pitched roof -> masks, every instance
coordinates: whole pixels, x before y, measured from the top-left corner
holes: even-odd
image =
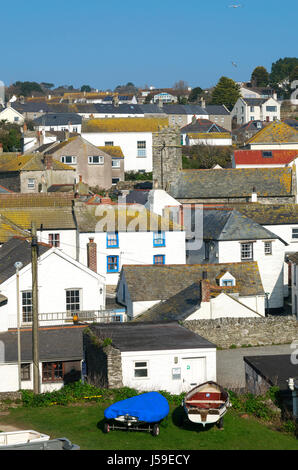
[[[295,264],[298,264],[298,252],[294,252],[296,253],[290,253],[292,254],[288,255],[288,260]]]
[[[273,122],[266,126],[257,133],[246,142],[247,144],[272,143],[298,143],[298,131],[294,128],[288,125],[284,122],[277,121],[273,121]]]
[[[288,164],[298,157],[298,149],[296,150],[274,150],[270,151],[256,150],[234,150],[234,157],[236,165],[244,164],[259,165],[263,164],[267,165],[284,164],[284,165]]]
[[[0,284],[8,279],[15,274],[16,270],[14,266],[15,262],[22,262],[24,268],[31,263],[31,244],[26,240],[16,238],[12,238],[0,247]],[[39,244],[39,256],[48,251],[51,247],[43,244]]]
[[[123,159],[124,157],[122,150],[120,146],[99,146],[98,149],[99,149],[106,153],[110,155],[114,158],[119,158]]]
[[[229,110],[223,105],[206,105],[204,109],[205,109],[208,115],[229,115],[231,114]]]
[[[16,208],[39,207],[53,207],[53,208],[69,206],[71,209],[72,205],[73,195],[66,194],[60,195],[44,193],[14,193],[10,194],[0,194],[0,209]]]
[[[216,348],[216,346],[204,338],[175,322],[163,323],[143,323],[127,322],[120,325],[116,324],[106,324],[90,325],[91,332],[101,339],[108,338],[112,338],[112,345],[122,352],[136,351],[169,350],[208,348]]]
[[[255,221],[247,217],[236,210],[214,209],[204,208],[203,213],[203,238],[206,240],[216,240],[220,241],[235,240],[260,239],[278,239],[279,237],[259,224]],[[193,218],[196,216],[193,212]]]
[[[39,360],[44,361],[73,360],[79,360],[83,359],[83,331],[86,326],[65,326],[61,327],[55,327],[39,328]],[[5,349],[5,362],[17,362],[17,330],[10,330],[0,334],[0,341],[4,343]],[[32,330],[28,328],[21,330],[21,358],[22,362],[32,362]]]
[[[22,207],[20,208],[0,208],[0,214],[5,217],[13,224],[24,230],[30,230],[32,222],[35,222],[37,230],[42,230],[63,229],[76,229],[71,207]]]
[[[58,126],[67,125],[70,123],[73,125],[82,123],[82,117],[79,115],[75,113],[71,113],[65,112],[67,113],[60,112],[62,113],[48,113],[41,116],[37,118],[33,121],[35,126]]]
[[[25,231],[25,230],[18,226],[8,219],[2,214],[0,214],[0,244],[7,242],[7,241],[16,236],[22,237],[30,235],[29,234],[29,232]]]
[[[0,158],[0,172],[9,172],[32,171],[45,171],[45,163],[43,154],[35,154],[30,154],[22,155],[8,159],[2,163]],[[54,159],[53,158],[52,165],[52,170],[60,170],[73,171],[76,170],[72,167]]]
[[[180,226],[169,219],[158,215],[145,209],[143,205],[135,204],[129,206],[125,205],[116,205],[103,204],[95,206],[76,203],[74,211],[80,233],[107,232],[113,232],[117,231],[122,232],[142,232],[163,230],[164,231],[179,231],[184,229]]]
[[[182,133],[188,133],[186,134],[193,133],[226,133],[230,135],[230,132],[224,128],[213,122],[207,119],[202,119],[200,118],[195,121],[181,128],[180,131]]]
[[[292,168],[279,168],[219,169],[195,170],[182,170],[177,173],[176,180],[171,183],[169,192],[175,199],[207,199],[250,197],[254,187],[259,197],[292,196]]]
[[[133,302],[139,301],[160,300],[166,300],[192,284],[203,279],[203,272],[207,272],[207,278],[212,284],[217,285],[216,277],[223,271],[228,271],[235,277],[237,286],[237,291],[241,295],[264,295],[264,291],[261,280],[257,262],[242,262],[240,263],[195,264],[191,265],[123,265],[122,270],[121,277],[124,276],[128,287],[130,297]]]
[[[267,100],[268,102],[268,98],[256,98],[242,97],[241,99],[249,106],[262,106]]]
[[[187,287],[168,299],[157,304],[131,321],[135,322],[144,321],[182,321],[189,317],[193,313],[200,308],[201,300],[201,283],[198,281]]]
[[[173,104],[164,104],[162,110],[167,114],[188,115],[205,115],[207,116],[208,114],[204,108],[203,108],[199,105],[195,105],[187,104],[189,105]]]
[[[248,204],[240,204],[234,205],[234,208],[240,213],[253,220],[261,225],[277,225],[298,224],[298,204],[273,204],[251,203]]]
[[[82,132],[157,132],[161,128],[168,127],[168,118],[110,118],[108,119],[91,119],[83,123],[83,127]]]

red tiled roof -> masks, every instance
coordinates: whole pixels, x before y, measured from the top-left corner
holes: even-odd
[[[249,164],[253,165],[262,164],[270,165],[279,164],[287,164],[291,162],[294,158],[298,157],[298,149],[296,150],[271,150],[272,154],[272,157],[264,157],[262,152],[270,152],[270,150],[236,150],[234,153],[235,165],[243,164]]]

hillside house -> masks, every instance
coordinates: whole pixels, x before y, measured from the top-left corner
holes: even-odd
[[[82,117],[75,113],[54,113],[46,113],[33,120],[34,129],[38,131],[64,131],[68,130],[70,132],[77,133],[81,134],[82,122]]]
[[[291,166],[295,165],[297,168],[298,151],[298,147],[297,150],[234,150],[232,158],[232,168],[278,168]]]
[[[246,148],[253,150],[298,150],[298,131],[293,127],[283,122],[278,121],[274,121],[262,129],[252,137],[246,142]]]
[[[212,319],[226,317],[250,317],[265,316],[265,294],[258,267],[256,262],[232,263],[179,265],[155,266],[144,266],[140,265],[128,266],[123,266],[117,287],[117,299],[119,303],[125,305],[128,319],[133,320],[137,318],[141,321],[176,321],[188,319]]]
[[[181,132],[182,145],[201,145],[199,144],[214,146],[232,146],[232,139],[231,134],[228,130],[213,122],[207,119],[198,119],[194,118],[192,122],[186,126],[182,127]]]
[[[240,97],[235,104],[231,113],[232,119],[236,120],[237,124],[242,125],[251,121],[259,120],[269,122],[273,121],[280,120],[280,103],[275,99],[271,97],[269,98],[248,98]]]

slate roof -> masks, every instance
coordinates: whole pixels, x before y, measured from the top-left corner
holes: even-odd
[[[0,208],[0,214],[8,219],[12,223],[16,225],[21,229],[26,230],[31,230],[31,226],[32,222],[35,222],[37,230],[44,229],[42,230],[63,229],[71,229],[75,230],[75,224],[71,207],[47,207],[49,208],[41,207],[23,207],[21,208]]]
[[[176,180],[171,183],[169,191],[170,195],[177,199],[208,199],[250,197],[255,187],[258,196],[265,197],[292,196],[292,168],[266,168],[232,169],[227,169],[187,170],[178,171]]]
[[[259,271],[257,262],[242,262],[240,263],[195,264],[189,265],[125,265],[122,267],[121,278],[124,276],[129,292],[132,301],[166,300],[192,284],[203,279],[203,272],[207,273],[207,278],[212,284],[217,285],[217,276],[227,271],[236,278],[237,291],[241,295],[264,295],[264,291]]]
[[[180,131],[182,134],[187,133],[185,134],[194,133],[226,133],[230,134],[228,130],[211,121],[207,119],[202,119],[198,118],[193,124],[193,122],[181,128]]]
[[[242,97],[242,100],[249,106],[262,106],[267,100],[268,102],[268,98],[254,98]]]
[[[297,150],[274,150],[270,151],[256,150],[234,150],[234,158],[236,165],[244,164],[247,165],[249,164],[254,165],[263,165],[288,164],[298,157],[298,147]],[[268,152],[271,152],[271,157],[268,156]]]
[[[164,104],[162,109],[166,114],[189,115],[206,115],[207,117],[208,113],[204,108],[199,105],[193,105],[187,104],[189,105],[173,104]]]
[[[205,109],[208,115],[230,115],[230,113],[228,109],[223,105],[206,105],[204,109]]]
[[[120,350],[121,352],[138,351],[178,350],[183,349],[212,348],[216,348],[216,346],[204,338],[196,334],[182,326],[174,322],[164,323],[141,323],[127,322],[120,325],[116,324],[103,324],[90,326],[91,332],[101,339],[107,338],[111,338],[113,346]]]
[[[135,203],[145,205],[148,201],[149,194],[150,190],[132,190],[126,195],[125,199],[126,203]]]
[[[292,363],[290,355],[265,355],[263,356],[246,356],[242,359],[255,370],[257,374],[262,376],[271,386],[278,386],[281,391],[289,390],[287,380],[291,377],[298,377],[298,365]]]
[[[297,131],[298,129],[298,120],[296,119],[285,119],[284,122],[288,125],[294,127]]]
[[[167,300],[163,301],[149,309],[134,319],[133,322],[160,321],[160,322],[177,321],[182,321],[189,317],[193,313],[200,308],[201,300],[201,282],[195,282]]]
[[[41,207],[51,207],[55,208],[60,207],[72,207],[73,196],[66,194],[60,195],[44,193],[13,193],[11,194],[0,194],[0,209],[16,208]]]
[[[298,264],[298,252],[294,252],[296,253],[292,253],[288,255],[288,260],[295,264]]]
[[[65,326],[61,327],[57,327],[39,328],[39,361],[83,360],[83,331],[86,326],[72,326],[68,327]],[[4,342],[5,350],[5,363],[11,363],[17,362],[17,330],[10,330],[0,334],[0,341]],[[25,330],[21,330],[21,363],[32,362],[32,330],[28,328]]]
[[[7,242],[7,241],[13,237],[17,236],[22,237],[27,236],[30,234],[23,229],[19,227],[8,219],[2,214],[0,214],[0,244]]]
[[[79,115],[75,113],[65,113],[61,112],[63,113],[48,113],[43,115],[39,117],[33,121],[35,126],[58,126],[67,125],[70,123],[73,125],[78,124],[82,124],[82,117]]]
[[[31,263],[31,245],[28,241],[16,238],[12,238],[0,247],[0,284],[8,279],[15,274],[16,271],[14,265],[17,261],[22,262],[24,267]],[[43,244],[39,244],[39,256],[48,251],[51,247]]]
[[[251,203],[248,204],[240,204],[234,205],[234,208],[240,213],[253,220],[261,225],[279,225],[298,224],[298,204],[271,204]]]
[[[262,129],[258,132],[246,142],[246,144],[277,143],[298,143],[298,131],[294,128],[288,125],[284,122],[274,121]]]
[[[112,232],[116,231],[123,232],[142,232],[163,230],[166,231],[181,231],[182,227],[166,218],[148,211],[142,205],[138,204],[128,206],[124,205],[113,205],[103,204],[95,206],[90,206],[83,204],[76,204],[74,211],[80,233],[101,232]]]
[[[99,149],[105,153],[113,157],[111,158],[123,159],[124,157],[122,150],[120,146],[98,146],[98,150]]]
[[[277,235],[268,230],[254,220],[247,217],[236,210],[212,209],[204,208],[203,215],[203,236],[204,240],[216,240],[220,241],[235,240],[268,239],[280,239]],[[195,216],[193,211],[193,220]]]

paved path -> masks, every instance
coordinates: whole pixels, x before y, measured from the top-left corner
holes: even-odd
[[[243,357],[246,356],[269,355],[290,354],[294,351],[290,347],[290,345],[277,345],[275,346],[266,346],[221,350],[217,351],[217,382],[224,386],[237,388],[240,387],[245,387],[245,374]]]

